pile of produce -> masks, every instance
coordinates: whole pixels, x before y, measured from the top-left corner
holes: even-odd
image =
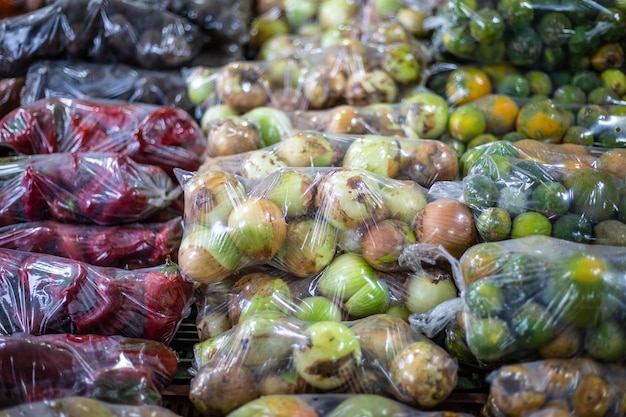
[[[0,416],[134,415],[245,416],[346,416],[379,415],[435,417],[480,415],[485,417],[616,416],[625,414],[623,362],[626,358],[626,110],[626,9],[620,1],[422,0],[31,0],[0,3],[0,283]],[[479,407],[458,400],[468,393],[480,397]],[[170,397],[185,401],[186,408],[174,408]]]

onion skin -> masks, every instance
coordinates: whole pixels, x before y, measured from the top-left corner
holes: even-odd
[[[387,219],[370,227],[364,236],[362,246],[362,254],[365,260],[374,268],[381,271],[395,271],[406,270],[408,267],[401,266],[397,260],[405,247],[416,242],[414,233],[409,224],[402,221],[393,219]]]
[[[478,242],[478,234],[471,209],[463,203],[452,199],[442,198],[429,203],[417,215],[413,227],[418,242],[434,245],[440,245],[453,256],[458,259],[470,247]]]
[[[298,132],[286,138],[277,145],[276,152],[277,157],[288,166],[293,167],[330,166],[336,162],[337,158],[335,154],[336,153],[327,137],[317,132],[303,131],[305,132]]]
[[[245,196],[245,189],[242,183],[234,175],[221,171],[205,170],[197,172],[184,186],[185,224],[189,226],[194,223],[198,223],[209,227],[217,222],[226,222],[229,214],[235,204],[236,204]]]
[[[407,322],[395,316],[386,314],[376,314],[351,322],[350,327],[359,341],[364,357],[377,360],[381,364],[384,369],[388,369],[391,362],[402,349],[413,341],[413,330]]]
[[[263,396],[243,405],[233,412],[229,414],[229,417],[257,417],[261,416],[270,417],[319,417],[314,407],[310,405],[303,399],[299,397],[286,394],[282,393],[278,394],[272,394]]]
[[[257,128],[253,123],[237,116],[231,116],[213,122],[208,129],[206,153],[207,157],[227,156],[246,152],[258,149],[262,147],[261,137]]]
[[[343,160],[343,167],[357,169],[363,169],[388,178],[396,178],[400,170],[401,156],[401,146],[396,138],[373,135],[364,135],[353,140],[346,151]]]
[[[250,273],[243,276],[233,284],[227,297],[228,311],[228,316],[232,324],[235,325],[246,316],[260,310],[284,311],[291,303],[291,295],[288,285],[281,279],[266,273],[256,272],[258,273]]]
[[[416,146],[406,167],[406,173],[411,179],[424,187],[429,188],[435,181],[451,181],[457,179],[459,175],[459,168],[458,157],[455,151],[449,146],[444,143],[437,140],[423,140],[419,146]],[[408,139],[403,142],[408,144]]]
[[[258,107],[265,105],[268,100],[269,83],[264,77],[260,68],[254,63],[240,62],[234,62],[223,66],[216,75],[216,90],[221,101],[229,105],[236,111],[241,114]]]

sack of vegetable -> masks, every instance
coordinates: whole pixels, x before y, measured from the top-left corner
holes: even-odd
[[[626,395],[625,385],[626,381],[625,372],[622,365],[604,363],[585,358],[574,359],[550,359],[504,366],[489,375],[490,389],[488,400],[481,413],[486,417],[512,417],[577,416],[593,416],[616,417],[624,415],[626,411],[624,400]]]
[[[204,415],[225,415],[238,407],[263,395],[310,393],[371,393],[382,394],[418,408],[431,408],[445,400],[457,384],[457,364],[444,349],[412,329],[407,322],[395,316],[380,314],[349,322],[321,321],[312,323],[264,312],[252,315],[227,332],[194,346],[194,376],[191,382],[190,399],[198,411]]]
[[[177,354],[162,343],[149,340],[116,336],[59,334],[35,336],[26,334],[17,334],[10,336],[0,336],[0,356],[1,360],[0,375],[0,407],[12,407],[20,404],[73,396],[89,397],[116,404],[158,404],[163,390],[173,379],[177,370]],[[68,410],[84,410],[81,405],[91,405],[77,400],[63,400],[56,403],[60,406],[67,406]],[[12,411],[0,411],[0,415],[10,415],[14,415]]]
[[[71,224],[48,220],[13,224],[0,227],[0,247],[10,249],[49,254],[73,259],[96,266],[100,266],[135,269],[163,264],[169,258],[175,261],[182,236],[182,217],[176,217],[168,221],[145,223],[133,223],[121,225],[104,226],[85,224]]]
[[[193,115],[193,106],[187,95],[185,79],[181,70],[164,70],[146,69],[121,63],[97,63],[86,60],[42,60],[34,62],[29,68],[25,76],[25,84],[21,91],[21,106],[30,106],[40,99],[55,96],[67,96],[85,100],[96,99],[104,99],[143,103],[157,105],[178,107]]]
[[[0,302],[0,334],[9,335],[21,332],[35,334],[63,333],[117,335],[149,339],[169,343],[172,339],[182,319],[189,314],[193,287],[192,282],[184,278],[176,264],[168,262],[158,266],[132,270],[109,267],[98,267],[74,260],[50,255],[7,249],[0,249],[3,265],[3,275],[2,298]]]
[[[146,220],[168,207],[180,196],[181,190],[167,173],[157,166],[140,164],[119,153],[56,153],[49,155],[38,155],[7,157],[0,159],[0,224],[5,225],[47,219],[70,223],[86,223],[104,225],[124,224]]]
[[[261,415],[268,417],[278,417],[286,414],[307,417],[342,417],[371,415],[376,416],[417,417],[468,417],[472,415],[461,412],[443,411],[423,411],[379,394],[326,394],[322,396],[313,394],[274,394],[272,395],[264,395],[241,406],[229,413],[227,417],[249,417]]]
[[[321,271],[335,256],[341,241],[349,240],[388,220],[392,225],[379,233],[395,236],[394,241],[413,233],[412,225],[414,219],[427,203],[425,196],[425,188],[412,181],[395,180],[360,169],[322,168],[284,168],[273,172],[261,181],[250,180],[222,171],[210,169],[193,173],[177,170],[183,190],[185,203],[184,232],[178,258],[182,271],[195,281],[206,283],[217,281],[246,266],[268,264],[303,277],[310,277]]]
[[[170,173],[176,167],[192,170],[199,167],[206,143],[200,128],[191,115],[182,110],[173,107],[151,105],[147,104],[53,96],[41,99],[30,105],[19,107],[0,120],[0,146],[8,148],[21,155],[44,154],[62,152],[115,152],[133,159],[138,163],[158,166]]]
[[[403,180],[412,180],[424,187],[430,187],[434,182],[454,180],[458,178],[458,158],[454,150],[438,140],[414,139],[367,134],[363,135],[330,134],[322,132],[293,129],[282,137],[280,141],[270,146],[230,155],[208,155],[209,150],[218,151],[224,150],[219,144],[223,143],[228,147],[228,143],[235,142],[236,138],[221,139],[225,133],[221,128],[210,129],[208,137],[207,157],[199,169],[217,169],[247,178],[261,179],[274,171],[284,167],[340,167],[366,170],[381,176]]]
[[[206,35],[195,25],[181,17],[149,5],[127,0],[56,0],[53,4],[19,16],[2,20],[0,24],[0,54],[3,58],[0,62],[0,78],[24,75],[31,64],[39,59],[78,58],[101,62],[123,62],[144,68],[163,69],[191,65],[207,42]]]
[[[131,415],[137,417],[181,417],[173,411],[157,405],[139,405],[117,404],[92,398],[80,396],[69,396],[56,399],[50,399],[22,404],[17,406],[10,407],[0,411],[0,417],[64,417],[70,415],[83,415],[115,417],[122,417]]]
[[[460,260],[461,276],[456,283],[462,290],[463,307],[459,325],[464,333],[468,347],[477,359],[489,365],[524,359],[541,358],[566,358],[582,354],[604,361],[622,361],[626,356],[626,329],[622,326],[626,301],[624,259],[625,251],[622,247],[576,243],[544,236],[531,236],[524,238],[478,244],[469,249]]]

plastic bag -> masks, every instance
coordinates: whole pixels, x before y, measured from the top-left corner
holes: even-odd
[[[11,17],[30,12],[44,6],[45,2],[44,0],[3,0],[0,4],[0,19]]]
[[[136,223],[114,226],[83,225],[60,223],[52,220],[35,222],[21,223],[0,227],[0,247],[10,249],[49,254],[69,258],[88,263],[95,266],[106,266],[135,269],[163,264],[169,257],[175,262],[182,235],[182,217],[177,217],[165,222],[155,223]]]
[[[389,315],[376,315],[350,322],[325,321],[313,323],[267,314],[256,314],[239,323],[236,327],[212,339],[202,342],[194,347],[194,363],[195,375],[191,382],[190,399],[198,411],[204,415],[223,415],[262,395],[330,392],[335,393],[371,393],[384,394],[412,406],[427,408],[437,405],[448,397],[457,384],[457,364],[444,349],[415,331],[402,319]]]
[[[135,1],[119,0],[57,0],[52,4],[29,13],[0,21],[0,56],[4,57],[0,64],[0,78],[24,75],[31,64],[40,59],[81,58],[99,62],[123,62],[145,68],[162,69],[179,67],[192,63],[206,44],[207,40],[199,28],[181,17]]]
[[[130,157],[139,163],[158,166],[170,173],[176,167],[193,170],[199,166],[206,142],[199,127],[191,115],[178,108],[135,103],[89,100],[55,96],[39,100],[30,105],[18,108],[0,120],[0,146],[7,147],[22,155],[54,153],[59,152],[118,152]]]
[[[55,256],[0,248],[3,263],[1,313],[1,334],[8,335],[21,332],[36,334],[62,333],[116,335],[136,337],[170,343],[182,319],[189,314],[193,284],[181,276],[177,265],[171,262],[154,267],[131,270],[115,268],[96,267],[82,262]]]
[[[117,336],[59,334],[38,336],[23,334],[17,334],[10,336],[0,336],[0,361],[2,365],[0,375],[0,406],[7,407],[20,404],[70,396],[83,396],[119,404],[157,404],[164,389],[174,378],[177,368],[177,357],[175,352],[160,342]]]
[[[223,145],[227,150],[231,141],[236,141],[235,136],[229,136],[238,130],[227,129],[225,119],[221,124],[218,120],[209,130],[207,152],[207,157],[198,170],[216,169],[249,178],[253,175],[260,174],[259,170],[248,170],[257,161],[266,160],[270,172],[272,166],[276,169],[283,167],[322,167],[341,166],[345,168],[363,169],[385,177],[405,180],[410,179],[425,187],[430,187],[435,181],[450,181],[458,178],[458,156],[451,148],[440,141],[371,135],[350,135],[330,134],[314,131],[300,131],[293,129],[282,137],[279,142],[267,147],[230,155],[221,155],[224,150]],[[262,129],[258,129],[260,136],[264,137]]]
[[[87,413],[92,416],[98,413],[106,413],[111,416],[120,417],[180,417],[179,415],[168,409],[155,405],[130,405],[114,404],[86,397],[65,397],[57,399],[40,401],[13,407],[0,411],[0,417],[63,417],[79,409],[81,413]]]
[[[57,153],[48,155],[37,155],[0,158],[0,202],[0,224],[4,225],[41,220],[53,220],[70,223],[87,223],[103,225],[113,225],[131,223],[149,219],[169,206],[182,193],[167,173],[157,166],[139,164],[122,154],[100,153]]]
[[[269,264],[303,277],[314,276],[333,259],[340,241],[371,229],[377,230],[376,226],[385,220],[393,220],[391,227],[380,230],[381,235],[395,235],[400,242],[413,232],[411,226],[414,218],[426,204],[425,189],[414,182],[389,179],[364,170],[341,168],[284,168],[269,174],[262,181],[251,181],[223,171],[209,170],[193,173],[177,171],[183,190],[185,203],[184,232],[178,258],[183,272],[196,281],[207,283],[217,281],[246,266]],[[377,254],[376,258],[384,258],[384,254]],[[390,246],[387,250],[396,250]]]
[[[626,250],[622,247],[576,243],[544,236],[532,236],[508,241],[482,243],[469,249],[460,260],[462,274],[460,288],[467,287],[462,291],[463,305],[461,327],[465,332],[467,345],[476,358],[488,365],[537,358],[565,358],[582,355],[605,361],[622,361],[626,355],[626,334],[622,324],[625,304],[624,255]]]
[[[62,60],[45,60],[35,62],[29,67],[25,77],[25,84],[21,91],[21,106],[28,106],[34,104],[37,100],[53,96],[67,96],[85,100],[94,99],[106,99],[178,107],[193,115],[193,106],[187,97],[186,84],[182,72],[177,70],[165,71],[148,70],[120,63],[107,64],[84,61]]]
[[[25,82],[25,77],[18,77],[16,78],[8,78],[0,79],[0,118],[4,117],[7,113],[20,106],[20,94]]]
[[[266,395],[247,403],[227,415],[231,417],[247,417],[261,414],[268,417],[276,417],[287,408],[307,417],[346,417],[356,415],[374,415],[400,417],[469,417],[469,414],[447,411],[422,411],[386,397],[375,394],[326,394],[322,396],[310,394],[286,395],[276,394],[274,395]]]
[[[486,417],[537,417],[553,415],[566,415],[575,417],[592,415],[608,417],[621,416],[626,412],[624,405],[626,375],[623,366],[614,364],[606,364],[588,359],[555,359],[508,365],[493,372],[488,377],[491,384],[487,403],[480,414]]]

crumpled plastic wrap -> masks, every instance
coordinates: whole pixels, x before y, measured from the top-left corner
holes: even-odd
[[[624,402],[626,377],[623,365],[609,364],[583,358],[575,359],[549,359],[503,366],[489,375],[490,387],[488,400],[481,413],[484,417],[522,417],[563,416],[581,417],[590,415],[608,417],[622,416],[626,411]]]
[[[114,226],[106,226],[62,223],[51,220],[13,224],[0,227],[0,247],[10,249],[49,254],[73,259],[96,266],[102,266],[134,269],[162,264],[169,258],[175,261],[182,236],[182,217],[175,217],[170,220],[156,223],[136,223]]]
[[[163,390],[174,378],[177,368],[177,354],[162,343],[149,340],[116,336],[56,334],[36,336],[25,334],[16,334],[11,336],[0,336],[0,385],[1,389],[0,406],[8,407],[20,404],[71,396],[89,397],[120,404],[158,404]]]
[[[53,96],[41,99],[29,105],[19,107],[0,120],[0,146],[6,147],[21,155],[44,154],[63,152],[117,152],[123,157],[130,157],[138,163],[158,166],[171,174],[174,168],[194,170],[200,165],[202,154],[206,146],[206,141],[200,128],[191,115],[179,108],[126,102]]]
[[[20,106],[20,97],[21,91],[25,83],[25,77],[17,77],[15,78],[8,78],[0,79],[0,118],[5,116],[7,113]]]
[[[55,256],[9,249],[0,249],[3,264],[2,293],[0,304],[0,334],[7,335],[18,333],[40,334],[63,333],[114,335],[143,338],[167,343],[171,341],[180,323],[189,314],[193,284],[181,274],[177,265],[171,262],[154,267],[131,270],[108,267],[98,267],[74,260]]]
[[[234,328],[214,338],[197,344],[194,349],[194,376],[191,382],[190,399],[198,411],[204,415],[224,415],[238,407],[263,395],[276,394],[321,393],[371,393],[382,394],[418,408],[434,407],[449,397],[457,382],[457,364],[444,349],[412,329],[406,321],[391,315],[375,315],[351,322],[322,321],[313,323],[275,315],[258,313],[241,322]]]
[[[86,223],[104,225],[126,224],[149,219],[168,208],[182,193],[167,172],[157,166],[140,164],[126,156],[115,153],[56,153],[54,154],[7,157],[0,159],[0,224],[4,226],[16,223],[45,220],[53,220],[69,223]]]
[[[191,64],[207,43],[206,35],[195,25],[181,17],[148,5],[126,0],[57,0],[52,4],[29,13],[0,21],[0,55],[4,58],[0,62],[0,78],[23,76],[30,65],[38,59],[81,58],[99,62],[123,62],[145,68],[162,69],[178,67]]]

